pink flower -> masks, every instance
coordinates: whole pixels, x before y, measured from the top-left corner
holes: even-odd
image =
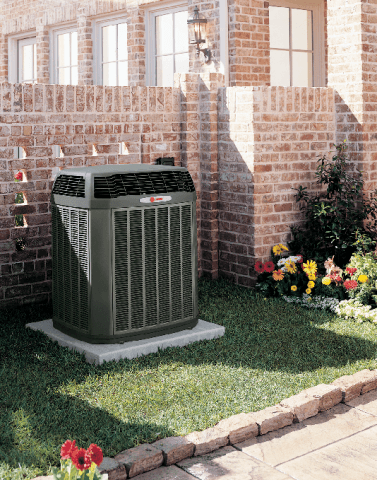
[[[357,288],[358,286],[358,284],[356,280],[346,280],[344,283],[344,287],[348,290],[353,290]]]
[[[15,181],[21,181],[23,179],[23,175],[22,172],[18,172],[15,176],[15,178],[14,176]]]
[[[355,268],[347,267],[346,270],[347,273],[352,276],[353,275],[356,273],[357,269],[358,268]]]

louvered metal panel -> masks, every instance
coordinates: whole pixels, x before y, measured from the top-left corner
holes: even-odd
[[[173,323],[190,318],[193,314],[193,279],[194,271],[193,266],[194,250],[192,242],[193,202],[180,204],[155,206],[150,208],[115,209],[113,213],[114,251],[113,261],[115,300],[115,329],[117,333],[131,329],[141,329],[155,325]]]
[[[54,194],[68,196],[85,198],[85,180],[83,176],[69,175],[59,175],[55,180],[52,192]]]
[[[71,207],[52,205],[52,214],[53,248],[52,252],[53,270],[53,290],[54,316],[67,326],[74,327],[83,331],[88,331],[89,321],[88,289],[89,269],[88,226],[88,211]]]
[[[189,173],[184,171],[162,171],[158,172],[145,172],[122,174],[116,174],[104,177],[94,177],[94,198],[116,198],[122,196],[133,195],[156,194],[178,192],[195,192],[194,184]]]

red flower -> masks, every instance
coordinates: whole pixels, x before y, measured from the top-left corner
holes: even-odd
[[[95,463],[98,467],[102,462],[103,460],[103,454],[101,448],[99,447],[95,444],[91,444],[88,449],[87,452],[90,457],[91,461]]]
[[[344,283],[344,287],[348,290],[352,290],[358,287],[358,284],[356,280],[346,280]]]
[[[303,263],[303,256],[302,255],[298,255],[296,256],[300,258],[296,261],[298,261],[298,263]]]
[[[89,469],[91,466],[91,459],[90,455],[85,449],[81,448],[80,450],[75,450],[72,455],[71,458],[72,462],[77,469],[82,470]]]
[[[271,273],[274,269],[275,267],[273,262],[271,261],[267,261],[264,265],[264,270],[269,273]]]
[[[14,179],[17,181],[21,181],[23,177],[23,176],[22,172],[18,172],[15,176]]]
[[[341,283],[342,279],[338,274],[336,277],[335,275],[335,281],[339,283],[340,281]]]
[[[257,261],[255,265],[255,270],[259,273],[263,273],[265,269],[265,268],[264,264],[260,261]]]
[[[62,445],[60,454],[63,460],[64,459],[69,459],[71,458],[73,453],[77,450],[77,447],[75,445],[75,440],[72,441],[68,440]]]
[[[347,273],[352,276],[353,275],[356,273],[357,269],[358,268],[355,268],[347,267],[346,270]]]

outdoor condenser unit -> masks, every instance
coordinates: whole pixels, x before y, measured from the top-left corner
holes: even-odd
[[[130,165],[111,165],[66,169],[59,172],[54,182],[51,198],[52,214],[53,306],[53,324],[55,328],[78,339],[91,343],[117,343],[157,336],[195,327],[198,320],[197,293],[197,259],[196,192],[191,176],[185,168],[179,167],[134,164]]]

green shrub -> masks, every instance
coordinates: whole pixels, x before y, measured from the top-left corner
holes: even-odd
[[[362,275],[366,275],[368,277],[368,281],[364,283],[359,283],[357,288],[348,292],[349,297],[356,300],[364,305],[371,305],[376,308],[377,300],[377,260],[375,252],[369,252],[364,254],[355,252],[352,256],[348,265],[346,266],[353,268],[357,268],[357,271],[353,277],[358,278]]]
[[[305,224],[301,227],[295,226],[291,228],[293,239],[289,244],[291,251],[303,253],[304,258],[314,258],[318,264],[322,264],[327,258],[335,256],[335,263],[343,268],[355,250],[354,240],[357,232],[371,239],[376,237],[377,198],[368,199],[363,196],[363,186],[362,171],[348,172],[349,160],[346,155],[347,144],[343,143],[335,146],[336,152],[329,161],[325,156],[321,157],[315,175],[320,186],[326,186],[326,190],[321,191],[315,195],[309,195],[306,187],[301,186],[297,189],[296,202],[303,202],[301,209],[305,214]],[[369,220],[368,224],[364,225],[365,220]]]

